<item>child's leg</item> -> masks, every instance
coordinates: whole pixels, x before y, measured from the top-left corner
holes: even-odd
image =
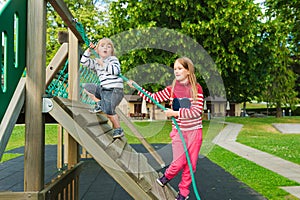
[[[89,92],[85,89],[84,90],[84,91],[89,97],[90,98],[94,101],[97,102],[101,99],[96,98],[95,95]]]
[[[186,143],[187,143],[190,160],[192,165],[193,171],[194,173],[196,170],[197,160],[198,160],[200,148],[202,143],[202,129],[197,130],[193,131],[192,131],[186,134],[187,138]],[[188,196],[190,192],[189,188],[191,184],[192,181],[189,168],[188,163],[186,163],[183,169],[181,180],[181,181],[178,186],[179,188],[180,194],[186,197]]]
[[[113,126],[114,129],[122,127],[120,125],[119,119],[117,115],[107,115],[107,116],[111,122]]]
[[[116,108],[120,103],[123,98],[124,94],[123,93],[123,89],[121,88],[115,88],[110,90],[104,89],[102,90],[103,94],[103,97],[101,101],[101,106],[104,110],[104,111],[107,115],[107,116],[112,123],[114,130],[113,134],[113,138],[119,138],[123,136],[124,136],[124,132],[122,128],[121,129],[119,119],[118,117],[115,110]]]
[[[99,108],[98,104],[101,98],[101,89],[100,85],[99,85],[92,83],[85,83],[82,85],[84,89],[84,91],[89,97],[89,98],[93,100],[96,104],[95,108],[91,109],[90,111],[94,113],[101,111],[100,106]]]
[[[170,136],[172,140],[172,149],[173,159],[170,165],[166,170],[164,175],[165,175],[167,179],[171,180],[172,179],[178,174],[185,164],[186,163],[186,159],[183,146],[178,131],[175,129],[173,129],[170,134]]]

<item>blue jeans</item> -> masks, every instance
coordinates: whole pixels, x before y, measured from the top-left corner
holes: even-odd
[[[114,115],[116,114],[115,109],[120,103],[124,96],[123,88],[106,88],[102,87],[99,85],[91,83],[87,83],[83,84],[83,86],[89,93],[94,94],[96,98],[100,99],[100,101],[96,103],[101,106],[101,110],[108,115]]]

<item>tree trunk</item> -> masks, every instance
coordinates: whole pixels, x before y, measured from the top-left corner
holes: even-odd
[[[246,102],[244,102],[243,105],[243,117],[246,117]]]
[[[276,103],[276,118],[281,118],[282,117],[282,113],[281,104],[280,103]]]

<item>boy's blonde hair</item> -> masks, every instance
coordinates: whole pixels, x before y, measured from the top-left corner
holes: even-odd
[[[113,43],[111,39],[107,38],[103,38],[101,39],[100,39],[96,46],[96,49],[98,49],[99,45],[104,44],[108,44],[112,46],[112,55],[115,56],[115,51]]]

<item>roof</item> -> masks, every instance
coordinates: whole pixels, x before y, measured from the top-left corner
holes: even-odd
[[[206,101],[221,102],[225,102],[228,100],[222,97],[214,96],[215,97],[209,96],[203,99]]]
[[[142,97],[141,97],[138,95],[124,95],[124,99],[125,97],[126,101],[131,102],[142,102]]]

